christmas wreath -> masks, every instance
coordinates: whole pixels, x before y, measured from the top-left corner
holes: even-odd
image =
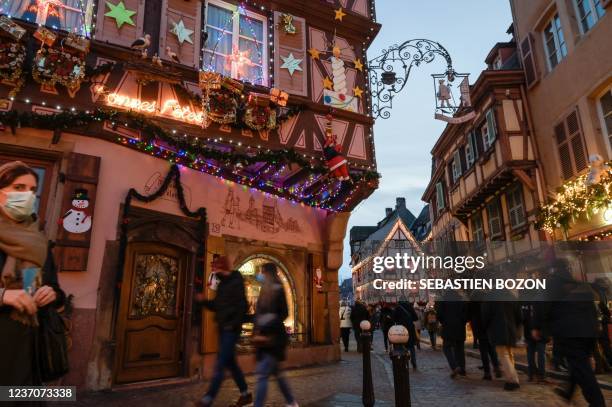
[[[45,85],[54,86],[57,82],[69,89],[75,89],[79,87],[85,76],[85,60],[83,55],[70,53],[61,49],[42,47],[36,54],[32,71],[33,78],[38,82]]]
[[[223,88],[211,92],[207,102],[208,106],[205,106],[209,119],[217,123],[222,124],[234,123],[236,120],[238,106],[237,95],[233,92]]]
[[[14,84],[13,90],[11,91],[10,96],[14,96],[19,90],[23,84],[23,65],[26,55],[26,48],[22,44],[15,42],[7,42],[3,38],[0,43],[0,79]]]
[[[276,113],[275,109],[269,107],[255,106],[247,106],[243,119],[245,124],[250,128],[257,131],[266,129],[271,130],[277,127]]]

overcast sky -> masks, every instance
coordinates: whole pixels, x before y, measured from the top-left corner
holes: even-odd
[[[375,125],[375,141],[378,170],[382,175],[379,188],[370,198],[359,205],[352,214],[348,227],[374,225],[384,217],[384,207],[394,207],[396,197],[405,197],[409,209],[417,216],[424,204],[421,197],[430,178],[431,164],[431,149],[444,128],[444,123],[434,119],[433,73],[444,73],[446,66],[445,61],[437,57],[435,61],[414,69],[402,94],[395,98],[390,120],[378,119]],[[474,82],[485,67],[484,59],[495,43],[510,40],[506,32],[512,21],[509,0],[453,0],[431,1],[403,0],[377,0],[376,5],[378,23],[382,23],[382,28],[368,52],[369,59],[378,56],[384,48],[410,39],[425,38],[441,43],[451,54],[455,70],[462,73],[470,73],[470,83]],[[344,263],[340,272],[340,280],[350,277],[350,259],[349,236],[348,232],[345,240]]]

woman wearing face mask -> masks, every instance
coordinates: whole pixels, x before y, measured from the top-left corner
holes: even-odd
[[[283,287],[278,275],[276,265],[272,263],[267,263],[262,266],[262,271],[255,277],[263,284],[259,295],[256,308],[253,342],[257,348],[256,356],[257,360],[256,372],[258,376],[254,407],[263,407],[265,402],[269,376],[275,375],[282,393],[289,407],[298,407],[285,377],[279,365],[281,361],[285,359],[286,348],[288,344],[288,338],[283,321],[288,317],[288,308]]]
[[[0,385],[37,385],[41,384],[35,352],[35,337],[38,324],[37,313],[38,309],[52,303],[58,305],[63,303],[64,295],[57,284],[57,277],[54,272],[52,258],[47,259],[48,243],[46,238],[39,230],[33,213],[38,183],[38,175],[24,163],[16,161],[0,166],[0,359],[2,367],[0,371]]]

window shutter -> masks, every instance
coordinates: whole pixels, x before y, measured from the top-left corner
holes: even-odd
[[[86,271],[91,235],[91,226],[84,231],[75,233],[74,227],[83,226],[84,216],[93,218],[100,163],[99,157],[75,153],[70,153],[68,160],[68,167],[66,172],[63,191],[61,219],[56,241],[55,260],[59,271]],[[80,210],[72,205],[76,190],[84,190],[89,202],[89,207]],[[75,216],[75,211],[83,211],[84,215],[80,214]]]
[[[554,129],[555,137],[558,148],[561,170],[564,179],[568,179],[572,177],[574,172],[573,169],[571,157],[569,144],[567,141],[564,122],[560,122]]]
[[[443,185],[441,182],[437,182],[439,183],[436,183],[436,193],[437,207],[438,211],[442,210],[445,206],[444,197],[444,192]]]
[[[462,146],[459,150],[459,155],[461,167],[461,173],[464,173],[466,170],[467,172],[468,167],[466,159],[466,155],[465,153],[466,149],[465,146]]]
[[[529,88],[536,84],[539,79],[536,64],[533,46],[533,36],[530,32],[527,37],[522,41],[521,46],[522,63],[525,75],[526,83]]]
[[[493,143],[497,137],[496,123],[495,120],[493,108],[492,108],[487,111],[486,116],[488,130],[489,132],[488,137],[489,141],[489,145],[493,145]]]
[[[293,24],[296,29],[296,34],[288,34],[282,28],[282,12],[275,11],[274,15],[275,25],[275,74],[274,83],[275,87],[282,89],[292,94],[307,96],[308,92],[307,87],[306,60],[306,26],[305,19],[298,17],[293,17]],[[301,60],[300,66],[302,70],[295,70],[291,76],[288,69],[280,68],[283,64],[281,57],[286,57],[292,54],[294,58]]]
[[[151,38],[150,41],[150,45],[148,49],[150,55],[165,55],[165,53],[160,52],[160,43],[162,8],[162,0],[146,0],[144,8],[143,34],[149,34]]]
[[[578,110],[575,110],[569,114],[566,120],[569,140],[573,152],[573,156],[575,167],[577,173],[587,168],[587,156],[581,129],[581,125]]]

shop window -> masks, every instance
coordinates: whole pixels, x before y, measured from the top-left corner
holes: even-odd
[[[38,188],[36,192],[36,200],[34,210],[39,220],[39,223],[43,226],[46,219],[46,210],[50,189],[53,172],[54,163],[50,161],[26,158],[18,156],[6,155],[0,155],[0,165],[13,161],[22,161],[31,167],[38,174]]]
[[[298,325],[295,317],[296,311],[295,295],[287,269],[277,260],[271,256],[263,255],[256,255],[248,258],[238,269],[243,276],[245,283],[245,287],[248,304],[248,315],[252,317],[255,313],[256,304],[261,290],[262,284],[256,280],[256,276],[260,271],[261,266],[266,263],[272,263],[276,264],[279,278],[282,284],[284,289],[288,307],[288,316],[284,323],[288,334],[298,334]],[[253,322],[243,323],[242,338],[247,340],[252,336],[253,330]]]
[[[506,197],[509,215],[510,225],[513,229],[521,226],[525,224],[526,220],[523,198],[522,188],[521,184],[517,184],[506,193]]]
[[[0,13],[41,25],[44,25],[54,29],[58,29],[88,37],[90,35],[93,10],[94,5],[92,0],[0,0]]]
[[[267,85],[267,30],[266,17],[256,14],[237,6],[218,0],[208,0],[206,4],[206,23],[205,28],[208,33],[208,39],[205,45],[203,59],[203,68],[237,79],[260,85]]]
[[[604,133],[608,140],[611,151],[612,151],[612,87],[606,91],[606,92],[599,100],[599,107],[601,116],[603,123],[603,127]]]
[[[604,16],[605,12],[604,8],[600,0],[574,0],[574,3],[577,9],[581,32],[585,34]]]
[[[561,60],[567,56],[567,47],[565,41],[560,19],[558,14],[555,14],[544,28],[543,36],[545,52],[546,52],[549,67],[549,71],[555,68],[561,61]]]

